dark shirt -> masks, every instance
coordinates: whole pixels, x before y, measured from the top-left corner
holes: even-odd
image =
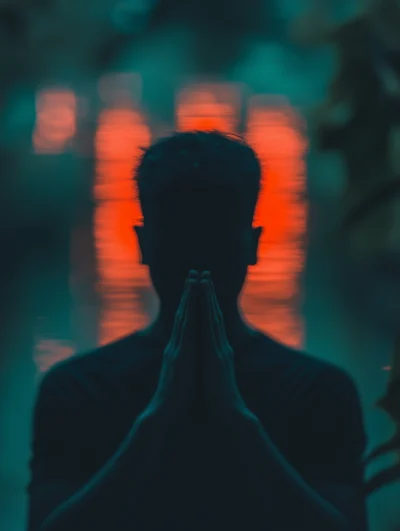
[[[43,486],[68,481],[82,487],[112,457],[131,428],[137,416],[146,408],[156,389],[162,360],[162,348],[138,333],[84,355],[79,355],[57,365],[46,374],[41,383],[34,418],[33,456],[31,461],[30,508],[30,531],[38,531],[42,519],[64,499],[51,501],[51,492],[44,506],[43,497],[36,498],[36,494]],[[239,389],[248,407],[260,420],[271,440],[290,464],[312,488],[328,493],[332,485],[342,487],[344,494],[336,508],[355,521],[363,516],[352,514],[352,493],[362,493],[363,473],[361,458],[365,448],[365,437],[359,399],[353,381],[343,370],[282,345],[259,333],[235,353],[236,376]],[[191,422],[177,430],[149,500],[143,510],[148,512],[148,529],[177,531],[214,529],[223,530],[244,529],[246,510],[246,493],[237,467],[231,464],[247,457],[235,455],[226,430],[222,433],[218,425],[201,426]],[[273,531],[280,529],[279,522],[269,521],[259,528]],[[294,523],[293,529],[303,530],[302,524]],[[290,510],[282,499],[282,510]],[[128,521],[125,529],[131,529]]]

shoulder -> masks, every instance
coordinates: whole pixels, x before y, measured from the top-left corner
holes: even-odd
[[[40,380],[36,406],[49,409],[56,407],[74,410],[84,408],[87,403],[100,399],[102,394],[115,391],[118,383],[123,387],[124,379],[131,378],[131,383],[134,376],[139,377],[140,370],[145,370],[147,365],[154,358],[139,334],[133,334],[115,342],[81,354],[77,354],[61,362],[57,363],[46,372]]]
[[[347,413],[357,411],[357,415],[360,408],[360,399],[358,389],[353,376],[344,368],[324,360],[312,356],[304,352],[292,351],[291,356],[295,357],[300,370],[309,375],[307,392],[308,396],[309,405],[315,415],[320,409],[325,415],[330,414],[338,417],[343,417]]]
[[[295,403],[297,436],[298,447],[303,449],[304,455],[309,455],[311,460],[320,463],[328,456],[335,459],[338,467],[342,463],[358,463],[366,449],[367,439],[360,396],[357,385],[353,377],[347,370],[332,363],[314,357],[304,352],[294,350],[283,346],[281,351],[285,364],[291,367],[298,378],[298,386],[292,385],[293,392],[291,399]]]
[[[277,342],[265,335],[262,339],[262,347],[257,365],[258,371],[263,380],[270,382],[272,377],[271,385],[275,386],[280,397],[284,392],[286,401],[291,404],[291,408],[303,421],[318,422],[322,425],[327,418],[332,423],[342,423],[346,420],[360,424],[361,412],[361,403],[357,386],[352,375],[345,369],[334,364],[310,355],[303,351],[297,350]]]
[[[332,394],[357,398],[358,394],[354,380],[350,373],[344,369],[334,364],[311,355],[304,351],[293,348],[278,342],[267,336],[263,335],[261,340],[262,350],[262,355],[260,357],[260,362],[265,370],[268,371],[273,367],[279,370],[281,376],[293,390],[306,391],[309,396],[314,395],[319,397],[319,399],[332,397]]]
[[[302,422],[306,432],[313,433],[314,439],[318,446],[313,449],[315,454],[330,447],[338,456],[341,451],[357,458],[365,452],[366,442],[366,436],[361,401],[357,385],[352,375],[345,369],[328,362],[318,359],[303,353],[299,353],[300,358],[304,364],[308,366],[314,377],[307,389],[304,400],[300,403],[303,409]]]
[[[316,407],[318,403],[324,406],[325,410],[329,406],[329,410],[339,410],[352,404],[359,404],[360,402],[358,389],[354,378],[348,370],[333,363],[312,356],[304,352],[292,351],[292,355],[298,359],[297,363],[305,369],[303,370],[313,376],[310,382],[309,398],[314,402],[312,406]]]

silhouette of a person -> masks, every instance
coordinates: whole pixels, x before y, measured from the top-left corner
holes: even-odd
[[[148,328],[88,354],[80,355],[55,366],[43,379],[36,404],[29,498],[29,531],[215,530],[366,531],[362,457],[366,444],[359,398],[351,378],[341,369],[281,345],[246,324],[237,304],[249,264],[255,264],[261,229],[251,226],[260,188],[260,164],[252,149],[238,138],[214,132],[179,133],[155,143],[144,154],[135,175],[145,223],[136,229],[144,264],[148,265],[161,306],[155,322]]]

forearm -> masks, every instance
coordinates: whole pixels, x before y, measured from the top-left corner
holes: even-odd
[[[105,531],[128,529],[140,529],[140,507],[142,498],[151,486],[154,475],[158,468],[167,431],[166,424],[158,417],[145,415],[138,418],[129,434],[116,453],[92,479],[77,493],[54,510],[46,519],[40,528],[40,531],[86,531],[90,530]]]
[[[241,463],[240,469],[246,483],[245,488],[253,510],[252,512],[260,518],[270,518],[281,523],[283,529],[292,530],[301,528],[313,530],[336,531],[350,531],[350,527],[345,518],[338,510],[322,498],[316,491],[312,489],[290,465],[272,442],[260,422],[255,416],[249,412],[236,414],[229,418],[229,426],[231,442],[235,453],[239,456],[237,462]]]

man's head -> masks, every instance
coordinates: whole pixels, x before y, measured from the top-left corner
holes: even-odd
[[[143,226],[136,227],[143,263],[149,266],[152,282],[162,302],[166,305],[176,305],[180,297],[185,277],[190,269],[211,271],[219,298],[222,306],[234,304],[244,283],[248,266],[256,264],[258,242],[261,230],[252,227],[254,213],[260,189],[261,171],[259,162],[253,150],[239,137],[227,136],[217,132],[189,132],[179,133],[158,141],[144,152],[136,172],[136,182],[144,221]]]

